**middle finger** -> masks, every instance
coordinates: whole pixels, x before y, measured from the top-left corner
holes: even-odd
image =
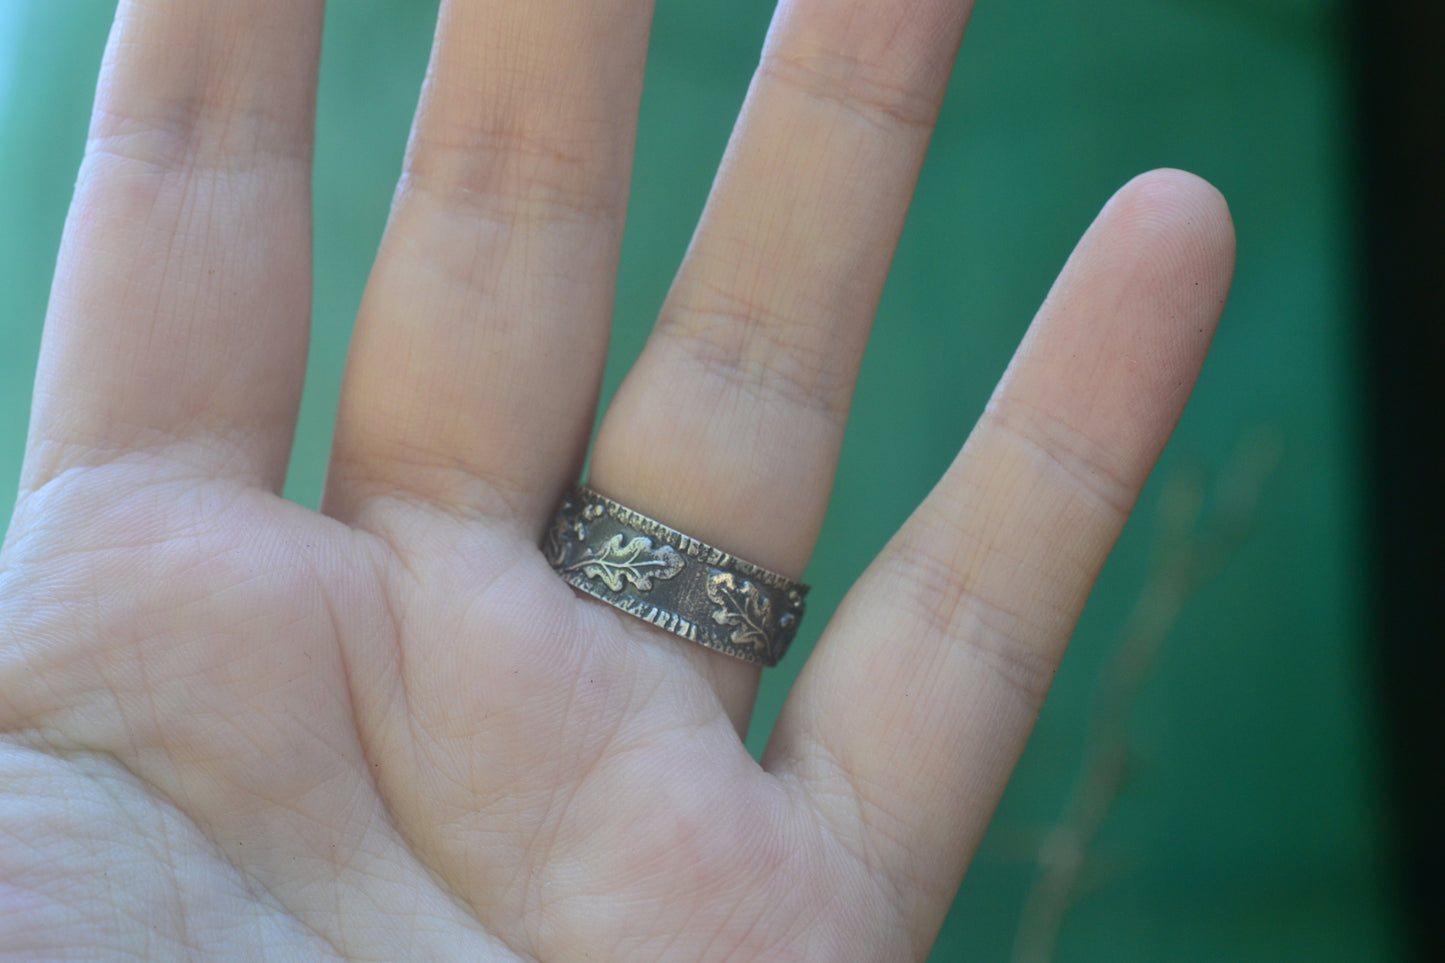
[[[590,483],[603,493],[701,540],[794,579],[801,576],[821,526],[863,349],[972,3],[967,0],[783,0],[776,13],[763,56],[694,240],[651,338],[605,416],[593,454]],[[757,673],[750,666],[696,645],[684,649],[710,676],[740,729],[752,702]],[[690,646],[660,634],[662,644]]]

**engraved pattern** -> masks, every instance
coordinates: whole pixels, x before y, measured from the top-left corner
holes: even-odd
[[[707,587],[707,597],[718,606],[710,615],[717,624],[734,628],[729,640],[736,645],[750,647],[766,653],[770,648],[770,634],[768,627],[772,619],[772,602],[751,580],[744,580],[739,584],[733,573],[715,570],[710,574]]]
[[[601,581],[615,593],[624,589],[624,581],[629,582],[639,591],[646,592],[653,588],[653,579],[668,580],[677,575],[685,565],[684,557],[668,544],[654,546],[651,539],[639,535],[626,542],[622,534],[615,534],[600,545],[584,554],[580,559],[559,569],[564,573],[580,572],[587,578]]]
[[[807,587],[686,535],[580,485],[565,496],[554,521],[543,537],[543,550],[551,566],[577,591],[616,607],[648,623],[728,655],[765,666],[776,664],[792,642],[803,614]]]
[[[571,520],[570,516],[574,508],[572,497],[568,496],[564,501],[547,534],[544,552],[551,566],[557,570],[564,564],[571,541],[574,537],[579,541],[585,538],[585,530],[580,523],[574,524]]]

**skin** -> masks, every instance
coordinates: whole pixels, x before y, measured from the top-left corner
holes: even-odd
[[[1136,178],[1111,200],[1073,254],[958,459],[846,597],[794,686],[761,765],[742,746],[758,672],[575,594],[548,569],[537,546],[558,499],[583,464],[603,365],[651,8],[647,0],[447,0],[402,177],[356,327],[323,510],[316,514],[279,498],[303,376],[310,294],[310,157],[322,4],[316,0],[123,0],[119,6],[47,319],[21,491],[0,561],[0,959],[923,960],[1025,741],[1086,596],[1191,390],[1227,294],[1235,247],[1224,200],[1197,177],[1167,170]],[[602,422],[591,464],[593,486],[691,534],[796,578],[818,535],[864,343],[971,4],[957,0],[783,0],[709,203],[651,339]]]

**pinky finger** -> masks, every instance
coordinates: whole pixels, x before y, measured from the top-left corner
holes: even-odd
[[[900,906],[902,927],[922,946],[932,940],[1020,753],[1092,585],[1188,398],[1227,296],[1234,261],[1234,236],[1227,208],[1216,190],[1189,174],[1158,172],[1133,180],[1106,206],[1069,261],[957,461],[847,597],[796,684],[768,748],[765,766],[795,779],[833,832],[850,844]]]

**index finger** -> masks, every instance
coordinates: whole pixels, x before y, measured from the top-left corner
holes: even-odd
[[[956,462],[843,602],[786,703],[763,762],[768,769],[794,777],[825,823],[898,893],[919,945],[931,942],[1020,754],[1088,594],[1189,396],[1226,298],[1233,268],[1234,238],[1228,211],[1217,191],[1189,174],[1160,172],[1137,179],[1118,193],[1079,244]]]

